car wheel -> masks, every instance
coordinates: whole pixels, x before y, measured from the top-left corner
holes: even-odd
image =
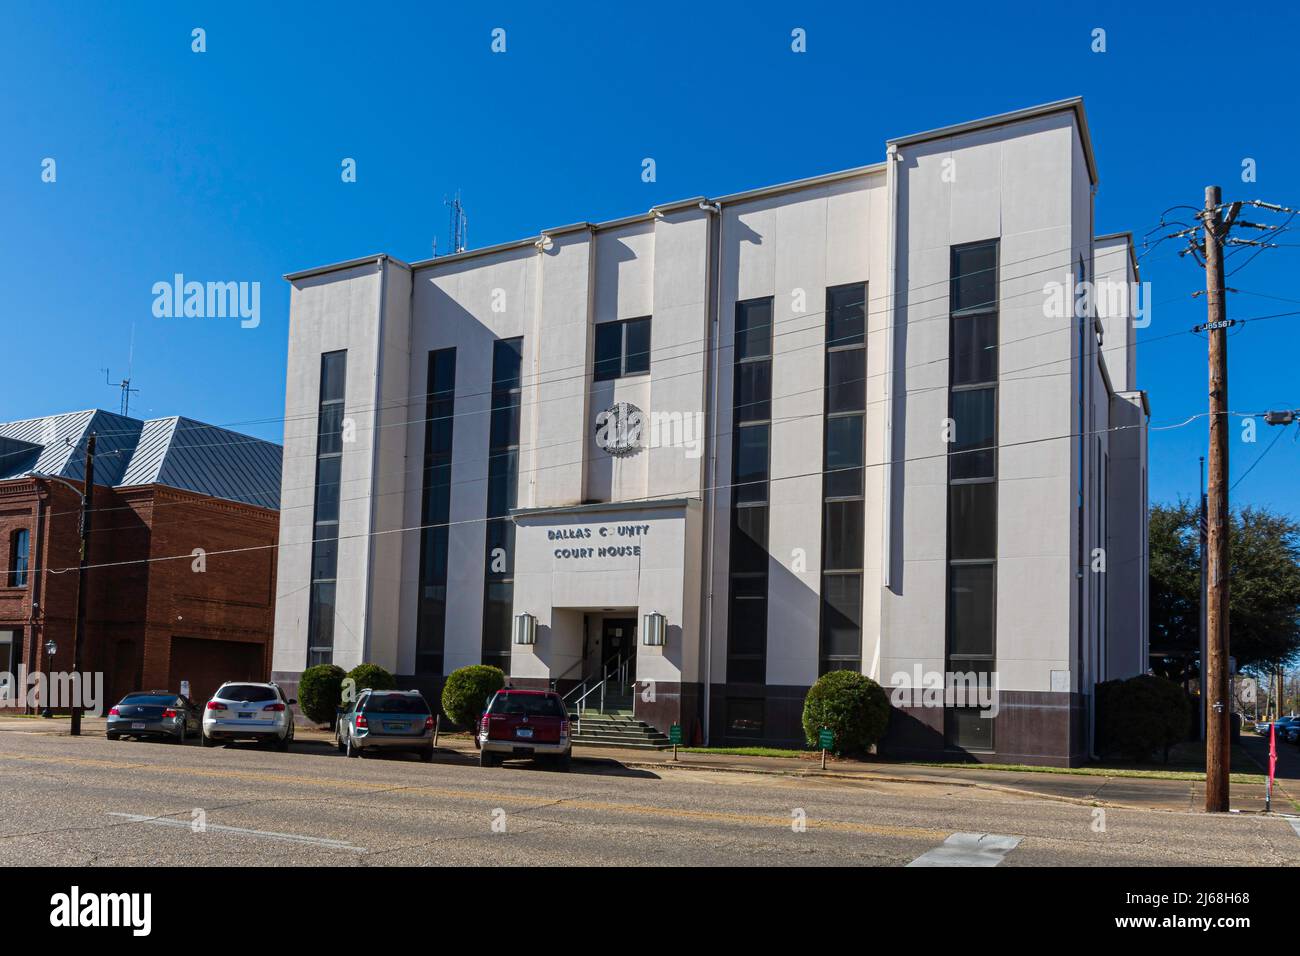
[[[336,746],[339,753],[346,753],[346,748],[343,742],[342,738],[336,730]]]
[[[213,747],[217,745],[216,741],[205,734],[201,733],[201,747]]]
[[[350,735],[349,735],[345,744],[345,755],[349,758],[356,758],[360,756],[360,750],[354,743]]]
[[[292,735],[286,732],[286,735],[278,741],[276,742],[275,747],[279,752],[287,752],[292,741]]]
[[[480,766],[489,768],[498,766],[498,762],[497,755],[480,749]]]
[[[421,761],[428,763],[433,761],[434,755],[434,748],[431,746],[420,751],[420,757]]]
[[[555,759],[555,764],[557,770],[567,772],[571,769],[571,749]]]
[[[116,741],[120,739],[120,734],[106,733],[106,739],[110,741]]]
[[[185,745],[187,741],[186,729],[183,724],[179,730],[178,734],[172,738],[172,742],[181,745]]]

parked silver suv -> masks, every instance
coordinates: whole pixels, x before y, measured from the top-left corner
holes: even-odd
[[[433,739],[434,720],[429,705],[418,690],[365,690],[339,713],[336,729],[336,743],[339,751],[351,757],[373,754],[381,750],[402,750],[417,753],[423,761],[430,762],[434,754]]]
[[[294,737],[294,721],[290,707],[296,703],[296,699],[286,698],[279,686],[272,683],[230,682],[222,685],[208,702],[203,713],[201,741],[204,747],[215,746],[222,741],[249,740],[276,745],[279,750],[287,750]]]

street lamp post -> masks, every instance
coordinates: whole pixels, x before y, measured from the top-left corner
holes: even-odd
[[[47,676],[46,686],[43,695],[43,709],[41,713],[42,718],[48,719],[53,717],[53,712],[50,706],[49,683]],[[52,638],[45,641],[44,646],[46,658],[47,671],[50,662],[53,658],[57,651],[57,644]]]

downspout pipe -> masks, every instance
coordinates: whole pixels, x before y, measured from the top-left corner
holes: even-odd
[[[706,588],[704,629],[705,635],[704,648],[703,736],[706,746],[711,742],[711,712],[714,602],[717,448],[719,401],[717,395],[720,355],[718,339],[722,301],[722,283],[723,221],[721,203],[701,201],[698,208],[712,215],[710,253],[713,259],[710,277],[713,287],[707,336],[709,349],[712,354],[712,370],[706,385],[705,396],[711,418],[708,440],[710,449],[705,487],[706,553],[704,580]]]
[[[884,445],[886,467],[883,476],[882,554],[883,586],[889,588],[892,580],[892,482],[894,391],[892,376],[895,365],[894,349],[895,345],[894,324],[898,285],[897,264],[898,198],[899,180],[896,165],[903,160],[894,143],[887,146],[886,178],[887,210],[886,258],[887,268],[885,296],[886,349],[887,373],[884,377],[885,386]],[[881,634],[883,639],[883,609]]]

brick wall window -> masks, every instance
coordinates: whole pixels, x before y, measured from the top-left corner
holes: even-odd
[[[7,575],[7,586],[15,588],[27,587],[30,556],[30,535],[28,529],[16,529],[10,536],[10,554],[9,567]]]

